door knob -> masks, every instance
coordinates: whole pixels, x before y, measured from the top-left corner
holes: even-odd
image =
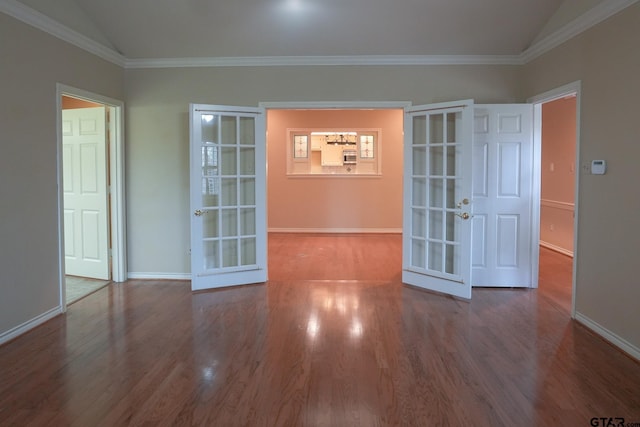
[[[198,209],[194,211],[194,215],[197,216],[202,216],[204,212],[202,210]]]
[[[455,213],[455,215],[456,215],[463,219],[464,220],[468,220],[471,216],[466,212],[462,212],[464,213]]]

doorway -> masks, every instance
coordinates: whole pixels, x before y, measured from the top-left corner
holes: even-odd
[[[576,82],[537,96],[530,100],[534,105],[535,115],[539,121],[537,125],[538,163],[540,204],[539,209],[539,287],[544,289],[558,305],[575,316],[575,277],[577,229],[577,202],[579,174],[580,168],[578,164],[579,140],[579,115],[580,83]]]
[[[113,281],[120,282],[126,280],[124,260],[124,187],[123,164],[122,102],[59,84],[57,89],[58,113],[59,246],[60,250],[60,304],[64,310],[66,306]]]

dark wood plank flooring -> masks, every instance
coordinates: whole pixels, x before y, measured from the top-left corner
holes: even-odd
[[[591,417],[624,417],[627,422],[640,422],[640,365],[570,319],[570,287],[564,271],[570,259],[551,252],[541,255],[541,282],[539,290],[474,289],[471,303],[401,285],[400,280],[400,236],[270,235],[270,283],[192,294],[187,281],[133,281],[109,286],[75,303],[61,316],[0,347],[0,426],[126,426],[130,425],[281,426],[589,426]]]

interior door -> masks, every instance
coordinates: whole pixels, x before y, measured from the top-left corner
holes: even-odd
[[[533,155],[533,106],[529,104],[501,104],[497,105],[475,105],[474,112],[473,187],[474,215],[472,222],[473,248],[472,253],[472,268],[473,286],[510,287],[529,287],[533,285],[532,264],[532,239],[533,225],[532,221]]]
[[[65,274],[106,280],[110,280],[109,243],[109,228],[106,144],[106,111],[104,107],[62,110],[63,160],[63,182]]]
[[[266,185],[266,134],[264,109],[192,104],[190,111],[191,124],[190,153],[191,258],[192,290],[198,290],[235,285],[265,282],[267,278]]]
[[[413,107],[405,110],[405,128],[404,159],[405,163],[403,210],[403,282],[411,285],[468,299],[471,299],[471,201],[473,100],[462,101]]]

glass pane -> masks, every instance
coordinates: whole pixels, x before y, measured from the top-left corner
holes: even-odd
[[[447,179],[446,182],[446,194],[447,202],[446,204],[447,208],[452,209],[456,208],[456,180],[454,179]]]
[[[237,206],[237,178],[228,178],[226,179],[222,179],[222,206]]]
[[[458,154],[455,146],[447,146],[446,150],[447,154],[447,163],[446,176],[456,176],[457,170],[458,170],[457,165]]]
[[[442,240],[443,236],[443,215],[442,211],[437,211],[429,210],[429,238],[434,239]]]
[[[456,142],[456,120],[458,116],[461,113],[457,112],[459,113],[451,113],[447,114],[447,142],[452,143]]]
[[[412,155],[413,159],[413,167],[412,174],[415,175],[422,175],[422,176],[426,175],[426,151],[425,147],[414,147]]]
[[[206,238],[219,237],[219,228],[218,230],[219,222],[219,215],[218,210],[209,210],[202,216],[203,224],[203,237]]]
[[[457,274],[456,267],[457,263],[455,261],[456,257],[456,253],[457,245],[446,245],[445,272],[451,274]]]
[[[443,245],[438,242],[429,242],[428,255],[428,269],[441,272],[443,268],[442,264],[443,262]]]
[[[246,238],[241,240],[241,265],[251,265],[256,264],[256,238]]]
[[[219,116],[210,114],[202,114],[201,119],[201,125],[202,143],[208,143],[212,144],[218,142],[218,130]]]
[[[255,175],[255,148],[241,147],[240,150],[240,175]]]
[[[423,209],[418,209],[414,208],[412,211],[412,236],[426,238],[426,211]]]
[[[211,146],[204,146],[201,148],[202,156],[201,160],[202,172],[203,176],[218,176],[218,148]]]
[[[222,267],[229,267],[238,266],[238,242],[235,238],[231,240],[222,240]]]
[[[374,152],[374,135],[360,135],[360,157],[364,159],[372,159],[375,157]]]
[[[236,116],[222,116],[221,121],[221,143],[228,145],[237,145],[237,137]]]
[[[413,116],[413,145],[426,145],[426,117],[422,116]]]
[[[411,258],[411,265],[415,267],[425,268],[425,241],[417,239],[412,239]]]
[[[444,123],[444,114],[435,114],[429,116],[429,144],[442,144],[444,141],[443,129]]]
[[[444,147],[440,146],[434,147],[429,147],[429,175],[444,176]]]
[[[220,186],[220,179],[213,177],[202,178],[202,207],[217,207],[219,202]]]
[[[256,235],[256,219],[255,208],[241,208],[240,211],[240,236]]]
[[[255,205],[255,178],[241,178],[240,181],[240,205]]]
[[[426,206],[426,179],[422,178],[413,178],[412,199],[412,204],[415,206]]]
[[[456,230],[456,215],[452,212],[447,212],[446,231],[446,240],[450,242],[457,242],[458,240]]]
[[[444,207],[444,199],[443,201],[444,196],[443,191],[444,191],[443,187],[444,183],[442,179],[429,179],[429,207],[436,207],[440,208]]]
[[[212,269],[220,267],[219,246],[220,244],[218,240],[213,241],[207,241],[203,242],[204,266],[205,270]]]
[[[223,147],[222,150],[221,169],[222,175],[236,175],[237,171],[237,152],[236,148],[230,147]]]
[[[226,237],[238,235],[237,213],[237,209],[223,209],[222,212],[222,219],[221,226],[222,236]]]
[[[240,117],[240,144],[245,145],[255,145],[255,119],[252,117]]]

